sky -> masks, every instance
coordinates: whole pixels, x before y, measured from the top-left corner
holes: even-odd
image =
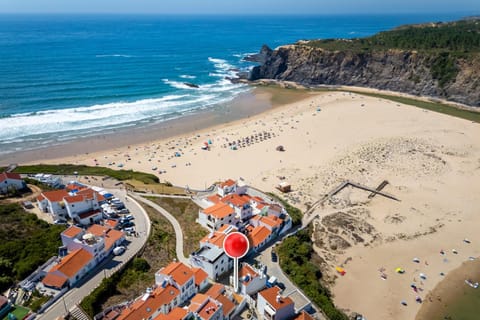
[[[468,15],[480,15],[480,0],[0,0],[0,13],[115,13],[119,14],[132,13],[161,14],[348,14],[357,13],[364,14],[369,13],[373,14],[416,13],[462,13]]]

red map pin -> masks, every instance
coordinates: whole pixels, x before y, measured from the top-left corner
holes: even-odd
[[[247,237],[243,233],[237,232],[232,232],[226,236],[223,243],[223,247],[226,254],[231,258],[237,259],[242,257],[246,255],[249,249],[249,242]]]

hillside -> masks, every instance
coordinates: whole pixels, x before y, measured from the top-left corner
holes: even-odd
[[[480,106],[480,78],[478,74],[480,70],[480,19],[471,19],[447,23],[434,23],[418,25],[404,26],[366,38],[348,39],[332,39],[301,41],[272,50],[264,46],[259,54],[246,58],[261,64],[253,68],[249,75],[249,80],[272,79],[292,81],[305,85],[349,85],[396,91],[417,95],[437,97],[474,106]]]

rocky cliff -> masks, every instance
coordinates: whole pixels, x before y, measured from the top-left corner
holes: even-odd
[[[435,97],[449,100],[473,106],[480,107],[480,53],[470,48],[453,51],[448,48],[436,48],[435,50],[386,48],[385,45],[380,46],[371,40],[366,43],[362,40],[333,40],[321,42],[313,42],[305,41],[290,45],[282,46],[274,50],[264,46],[259,54],[253,55],[247,59],[261,64],[253,68],[248,76],[249,80],[270,79],[292,81],[305,85],[345,85],[358,86],[409,93],[410,94]],[[367,49],[358,49],[357,41],[363,41],[362,46],[369,45]],[[337,42],[332,51],[331,41]],[[475,39],[480,34],[476,30]]]

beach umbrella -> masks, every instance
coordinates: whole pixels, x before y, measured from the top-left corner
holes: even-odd
[[[413,262],[418,263],[420,262],[419,258],[415,258],[414,257]]]
[[[407,306],[407,302],[404,300],[402,300],[401,303],[402,305]]]
[[[405,271],[403,268],[399,267],[398,266],[395,270],[395,272],[400,273],[398,274],[402,274],[406,272]]]

